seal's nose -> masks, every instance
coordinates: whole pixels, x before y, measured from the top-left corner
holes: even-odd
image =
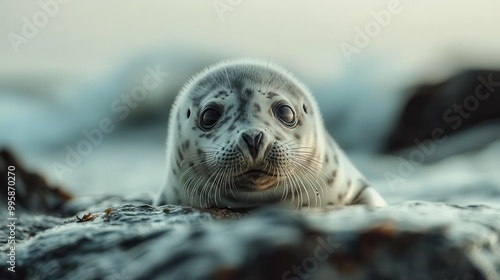
[[[253,159],[257,159],[256,158],[261,148],[262,144],[263,132],[259,132],[258,134],[252,136],[247,133],[242,133],[242,136],[248,147],[250,153]]]

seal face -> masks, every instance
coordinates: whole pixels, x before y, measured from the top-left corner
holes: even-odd
[[[319,109],[308,89],[294,77],[282,68],[273,64],[244,60],[237,60],[218,64],[204,70],[189,81],[180,92],[171,110],[167,144],[167,165],[165,185],[159,193],[155,205],[163,202],[201,207],[253,207],[268,204],[283,203],[297,208],[355,204],[386,205],[381,196],[368,185],[363,177],[352,164],[325,130]]]

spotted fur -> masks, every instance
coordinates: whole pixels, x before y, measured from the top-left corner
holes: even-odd
[[[181,90],[171,110],[167,146],[167,165],[165,185],[159,193],[155,204],[165,203],[189,205],[200,207],[253,207],[268,204],[285,204],[297,208],[333,205],[368,204],[380,206],[386,204],[381,196],[368,185],[362,175],[351,163],[332,138],[326,132],[318,106],[307,87],[282,68],[273,64],[243,60],[237,60],[218,64],[208,68],[192,78]]]

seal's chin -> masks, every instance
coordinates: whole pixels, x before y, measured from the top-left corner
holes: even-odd
[[[256,169],[251,169],[241,174],[236,177],[235,184],[238,189],[242,191],[262,191],[270,188],[274,186],[278,183],[279,179],[277,176],[267,171],[260,170]]]

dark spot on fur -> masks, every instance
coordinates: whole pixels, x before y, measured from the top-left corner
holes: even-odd
[[[328,202],[328,205],[331,206],[335,205],[334,202],[330,202],[332,201]]]
[[[307,114],[308,113],[308,109],[305,104],[304,102],[303,107],[303,111]]]
[[[191,161],[190,160],[189,165],[190,167],[194,167],[194,163]]]
[[[244,93],[249,96],[252,96],[254,92],[252,89],[248,88],[246,89],[245,89]]]
[[[300,134],[296,133],[295,132],[294,137],[298,140],[302,139],[301,138]]]
[[[189,148],[190,144],[190,140],[187,140],[182,143],[182,147],[183,151],[187,150]]]
[[[233,89],[237,92],[240,92],[242,89],[243,85],[243,81],[240,79],[233,79],[235,80],[231,80],[231,84],[232,88]]]
[[[203,155],[203,151],[202,150],[198,148],[197,151],[197,155],[202,156]]]
[[[215,98],[220,98],[224,99],[224,98],[228,97],[228,93],[225,91],[222,90],[218,92],[214,97]]]
[[[338,196],[338,200],[342,201],[344,195],[341,193],[339,193]]]
[[[212,131],[208,133],[203,133],[198,136],[201,138],[205,138],[209,139],[213,136],[214,132]]]
[[[238,114],[238,116],[237,114],[234,120],[235,123],[245,120],[246,120],[246,114],[244,117],[242,114]],[[244,112],[245,110],[245,106],[242,107],[244,108],[240,111],[238,112]]]
[[[187,115],[188,120],[189,119],[191,114],[191,110],[189,108],[187,111],[186,117]]]
[[[254,108],[256,112],[260,112],[261,111],[261,107],[260,104],[256,103],[254,103]]]
[[[278,94],[273,92],[268,92],[266,97],[269,99],[271,99],[277,96],[278,96]]]
[[[216,124],[220,126],[225,124],[232,118],[229,116],[227,116],[223,118]]]
[[[332,186],[335,181],[337,172],[337,170],[334,170],[331,175],[331,177],[330,175],[327,179],[327,184],[331,186]]]
[[[350,204],[356,204],[360,202],[360,198],[362,193],[364,192],[367,187],[368,189],[368,185],[365,184],[365,185],[361,187],[361,188],[357,194],[353,199]]]
[[[184,160],[183,154],[181,150],[182,149],[177,149],[177,152],[178,158],[180,161]]]
[[[250,89],[246,89],[243,93],[242,91],[241,94],[238,94],[236,95],[237,101],[235,104],[237,104],[237,117],[245,114],[245,112],[249,106],[248,105],[248,104],[252,97],[253,93],[254,92]]]
[[[329,160],[329,159],[328,155],[325,155],[324,163],[327,164],[328,164]]]

